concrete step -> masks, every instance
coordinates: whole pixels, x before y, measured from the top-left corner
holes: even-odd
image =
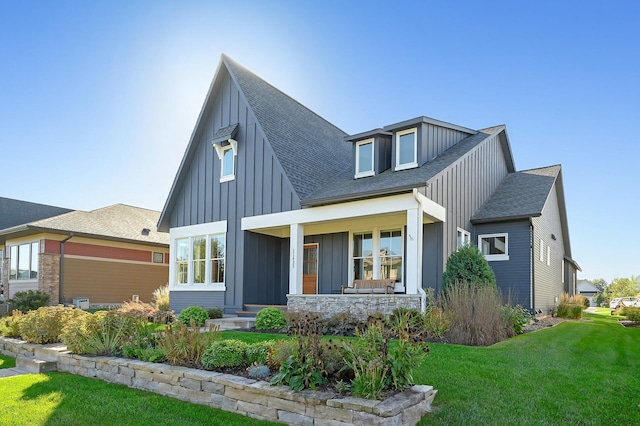
[[[69,352],[65,345],[59,344],[52,344],[39,346],[34,349],[34,354],[35,358],[40,360],[47,361],[57,361],[58,354],[61,353]]]
[[[254,326],[255,322],[255,318],[228,317],[218,319],[211,319],[206,321],[205,329],[210,324],[214,324],[219,326],[221,331],[226,330],[230,330],[242,328],[250,328]]]
[[[20,375],[29,374],[29,372],[25,370],[16,367],[12,367],[14,368],[0,369],[0,379],[3,378],[11,377]]]
[[[287,310],[287,305],[280,305],[258,304],[243,304],[244,308],[243,311],[250,312],[254,312],[256,313],[261,310],[268,307],[272,307],[285,311]]]
[[[55,371],[57,370],[57,361],[48,361],[39,359],[32,357],[20,356],[16,358],[16,368],[24,370],[30,373],[37,374],[46,372]]]

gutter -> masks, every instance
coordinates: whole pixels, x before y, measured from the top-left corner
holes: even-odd
[[[60,241],[60,255],[59,278],[59,303],[64,305],[64,294],[63,290],[64,272],[64,253],[65,243],[75,235],[71,232],[67,237]]]

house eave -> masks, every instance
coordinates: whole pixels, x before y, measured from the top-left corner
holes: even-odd
[[[74,237],[80,237],[112,241],[121,242],[167,248],[169,243],[165,243],[150,241],[143,241],[134,239],[119,237],[108,236],[96,234],[79,232],[71,230],[65,230],[34,226],[26,225],[22,225],[18,227],[9,228],[0,231],[0,242],[5,243],[8,238],[6,237],[10,235],[14,238],[17,238],[29,235],[45,233],[64,235],[68,235],[72,232]]]
[[[568,256],[564,256],[564,259],[573,265],[577,270],[582,271],[582,270],[578,263],[574,260]]]
[[[315,199],[304,200],[300,202],[301,206],[306,207],[314,207],[353,201],[358,201],[371,198],[375,198],[404,193],[412,191],[417,186],[414,184],[412,185],[407,185],[400,187],[392,188],[388,188],[354,194],[344,195]]]
[[[424,116],[420,116],[412,119],[403,121],[382,127],[384,131],[392,132],[420,124],[424,123],[446,128],[470,134],[471,135],[478,133],[478,131],[443,121]]]
[[[533,217],[540,217],[542,213],[536,213],[532,214],[518,215],[501,217],[491,218],[487,218],[473,219],[470,220],[472,224],[482,224],[489,223],[504,222],[520,220],[529,219]]]

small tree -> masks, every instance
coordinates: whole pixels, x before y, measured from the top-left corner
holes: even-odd
[[[36,310],[41,307],[48,306],[50,299],[50,295],[49,295],[40,291],[29,290],[25,292],[16,292],[13,298],[8,301],[10,303],[11,309],[15,309],[25,313],[32,310]]]
[[[465,282],[470,284],[485,285],[496,287],[495,274],[480,251],[474,245],[466,245],[451,254],[447,260],[446,269],[443,275],[444,288],[459,282]]]

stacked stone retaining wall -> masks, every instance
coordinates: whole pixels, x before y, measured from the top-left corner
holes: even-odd
[[[338,313],[347,313],[361,320],[366,320],[369,315],[376,313],[391,314],[393,310],[399,307],[421,311],[421,295],[415,295],[398,294],[388,295],[366,294],[351,294],[329,295],[325,294],[317,295],[297,295],[287,294],[288,301],[287,310],[293,312],[306,311],[316,313],[327,319]]]

